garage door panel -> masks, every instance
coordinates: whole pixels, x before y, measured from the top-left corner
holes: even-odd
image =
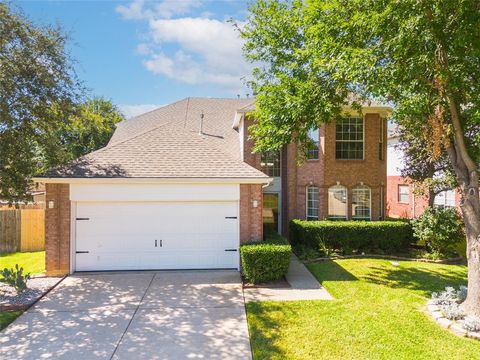
[[[76,221],[76,250],[83,252],[76,255],[76,271],[99,270],[162,269],[238,268],[238,252],[229,252],[225,249],[239,249],[238,201],[229,202],[177,203],[139,203],[135,202],[85,203],[77,203],[77,218],[89,219]]]

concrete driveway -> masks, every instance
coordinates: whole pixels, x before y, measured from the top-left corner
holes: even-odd
[[[68,277],[32,308],[23,314],[0,334],[0,360],[17,359],[136,359],[251,359],[251,354],[242,288],[239,273],[235,271],[173,271],[169,272],[136,272],[81,274]]]

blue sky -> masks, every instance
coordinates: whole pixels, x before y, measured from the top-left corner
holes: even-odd
[[[245,20],[248,4],[244,0],[174,0],[152,1],[133,0],[129,1],[32,1],[17,1],[16,5],[29,18],[40,24],[59,24],[70,36],[69,50],[77,63],[77,71],[92,95],[104,96],[120,106],[128,116],[134,115],[188,96],[234,97],[238,94],[245,96],[248,92],[242,80],[251,71],[251,65],[246,63],[241,56],[241,42],[228,19],[234,19],[240,23]]]

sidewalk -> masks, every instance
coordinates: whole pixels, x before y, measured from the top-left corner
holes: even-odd
[[[266,287],[244,288],[244,296],[246,302],[257,301],[284,301],[307,300],[332,300],[333,298],[327,291],[298,259],[293,253],[286,279],[290,286],[291,287]]]

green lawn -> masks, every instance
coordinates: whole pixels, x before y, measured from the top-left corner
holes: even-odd
[[[424,311],[425,304],[432,291],[442,290],[445,286],[466,284],[466,266],[405,262],[400,262],[400,266],[395,267],[388,260],[366,259],[350,259],[308,265],[311,271],[336,299],[332,301],[316,301],[247,303],[247,312],[254,359],[450,359],[480,359],[480,342],[458,337],[439,327]]]
[[[0,312],[0,330],[2,330],[4,328],[19,316],[22,312],[20,311],[8,311],[3,312]]]
[[[45,254],[44,250],[39,252],[35,252],[0,254],[0,269],[9,268],[13,268],[17,263],[21,267],[23,267],[26,273],[37,274],[42,274],[45,270]],[[17,317],[23,312],[19,311],[6,311],[4,312],[0,312],[0,330],[4,328]]]
[[[5,254],[0,254],[0,269],[9,268],[13,268],[15,264],[19,264],[19,266],[24,268],[24,272],[35,274],[39,274],[45,272],[45,251],[38,252],[13,253]]]

